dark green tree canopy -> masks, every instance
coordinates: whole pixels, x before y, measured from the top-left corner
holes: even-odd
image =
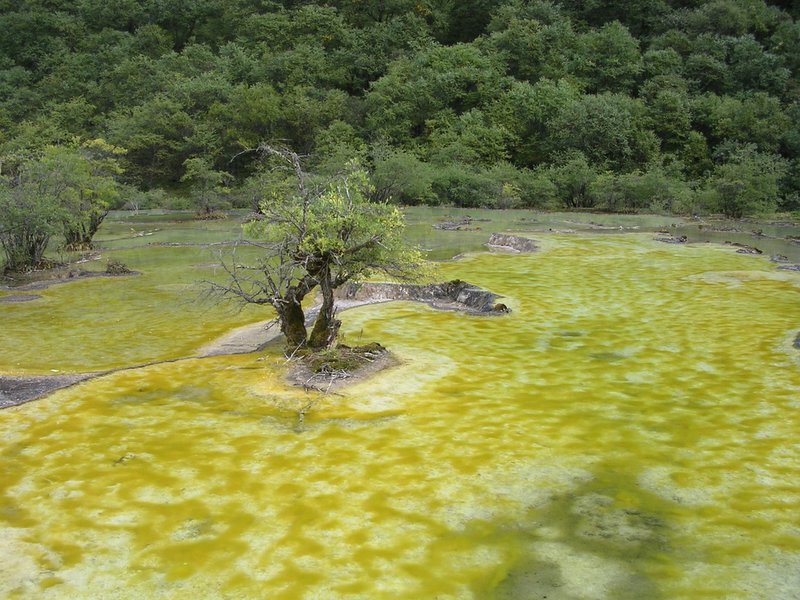
[[[143,190],[189,188],[189,159],[203,159],[212,171],[230,173],[235,189],[258,169],[258,162],[242,151],[265,139],[278,140],[313,158],[314,169],[336,164],[342,154],[359,155],[366,169],[385,181],[385,163],[375,157],[392,156],[426,176],[397,197],[407,202],[465,202],[491,206],[509,201],[503,191],[523,180],[547,190],[568,155],[582,155],[595,173],[609,172],[616,178],[653,171],[697,190],[710,188],[713,159],[728,143],[756,144],[758,151],[798,165],[795,107],[800,100],[800,26],[796,4],[777,0],[715,0],[708,2],[666,0],[523,0],[444,2],[399,0],[377,1],[180,0],[45,2],[38,0],[7,0],[0,14],[0,158],[37,154],[46,146],[100,138],[128,151],[121,157],[125,183]],[[794,166],[778,184],[779,207],[800,195]]]

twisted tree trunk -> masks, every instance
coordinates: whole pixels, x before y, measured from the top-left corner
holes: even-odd
[[[309,339],[309,346],[314,349],[319,349],[329,347],[335,342],[342,321],[335,318],[334,292],[334,288],[329,268],[325,268],[320,275],[320,286],[322,297],[322,304]]]
[[[286,347],[289,354],[306,345],[307,339],[307,331],[305,325],[305,316],[301,304],[297,299],[293,298],[286,302],[274,305],[278,314],[281,330],[286,339]]]
[[[314,276],[306,275],[297,285],[289,287],[282,297],[276,298],[270,302],[276,310],[282,332],[286,339],[286,354],[291,355],[307,345],[308,338],[302,301],[305,297],[317,284],[317,280]]]

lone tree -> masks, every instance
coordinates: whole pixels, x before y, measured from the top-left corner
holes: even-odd
[[[299,155],[287,149],[263,144],[258,149],[263,156],[275,158],[283,177],[269,178],[273,183],[264,193],[260,206],[263,218],[245,225],[249,239],[238,243],[259,249],[260,256],[251,264],[238,264],[235,255],[232,263],[223,265],[231,278],[224,284],[211,284],[216,291],[247,303],[272,305],[275,309],[281,329],[286,338],[287,351],[292,354],[301,348],[322,349],[335,343],[340,323],[335,315],[334,290],[346,283],[378,273],[401,279],[414,278],[423,262],[421,254],[402,239],[404,220],[398,209],[385,203],[369,202],[371,189],[367,172],[353,162],[332,178],[318,180],[303,171]],[[321,293],[322,302],[310,335],[306,327],[303,300],[318,287]]]

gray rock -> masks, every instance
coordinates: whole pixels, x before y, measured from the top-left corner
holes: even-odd
[[[352,283],[337,289],[336,297],[345,300],[368,301],[382,301],[401,300],[423,302],[437,308],[455,310],[475,314],[498,314],[511,311],[506,307],[505,311],[495,309],[495,302],[499,296],[481,288],[460,280],[456,280],[448,282],[426,285],[387,283]]]
[[[488,247],[508,249],[518,252],[534,252],[538,250],[535,240],[523,237],[497,233],[493,233],[487,243]]]

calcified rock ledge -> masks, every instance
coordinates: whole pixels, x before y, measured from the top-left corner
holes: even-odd
[[[495,233],[491,235],[487,245],[491,248],[495,248],[517,252],[534,252],[538,250],[535,240],[523,237],[505,234]]]
[[[412,301],[421,302],[441,310],[454,310],[471,314],[499,314],[511,312],[505,305],[496,303],[498,295],[463,281],[455,280],[449,282],[425,285],[419,285],[395,283],[355,283],[344,286],[337,291],[337,298],[348,301],[371,303],[394,301]]]

